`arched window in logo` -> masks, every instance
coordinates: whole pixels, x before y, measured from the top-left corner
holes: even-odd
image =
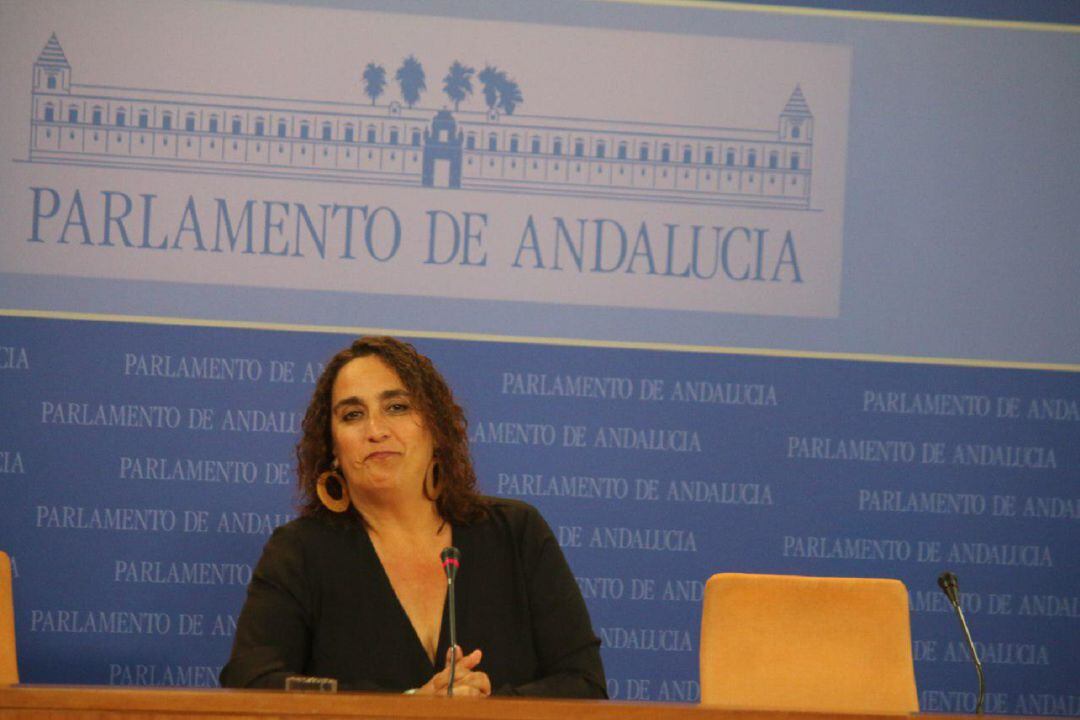
[[[710,147],[706,148],[704,156],[704,164],[709,165],[713,164],[714,160],[714,149]]]
[[[498,147],[498,139],[496,134],[492,133],[489,137],[489,141],[488,146],[489,151],[497,151]]]
[[[475,150],[476,146],[477,137],[475,133],[469,133],[466,139],[466,149],[471,150]]]
[[[350,143],[354,141],[354,127],[351,123],[346,125],[344,131],[344,141]]]
[[[185,131],[190,132],[194,132],[196,128],[196,116],[194,112],[189,112],[185,117]]]
[[[562,138],[555,138],[553,142],[552,153],[554,155],[561,155],[563,151],[562,148]]]
[[[732,149],[728,149],[726,153],[725,160],[725,165],[731,166],[735,165],[736,161],[736,152]]]
[[[138,117],[138,128],[145,129],[149,127],[149,110],[140,110]]]
[[[373,126],[369,126],[367,134],[367,142],[373,144],[377,142],[377,129]]]
[[[397,145],[399,141],[399,129],[395,127],[390,129],[389,138],[389,144],[393,145]]]
[[[534,135],[531,140],[531,152],[534,154],[539,154],[541,151],[541,140],[540,136]]]
[[[683,151],[682,163],[686,164],[690,164],[692,161],[692,150],[691,146],[684,146]]]
[[[661,147],[661,154],[660,158],[661,162],[669,162],[671,154],[671,148],[668,143],[664,143]]]
[[[627,142],[623,141],[618,144],[618,148],[617,153],[618,159],[623,160],[627,159],[628,147]]]
[[[790,160],[790,168],[793,170],[800,170],[800,157],[798,153],[792,153]]]
[[[755,150],[749,150],[747,156],[747,165],[752,168],[756,166],[757,155]]]
[[[208,126],[208,131],[211,133],[217,133],[219,128],[219,119],[216,115],[212,115],[209,119]]]
[[[242,131],[242,119],[237,116],[233,116],[231,124],[231,133],[234,135],[240,135]]]
[[[47,103],[44,108],[44,120],[47,122],[53,122],[55,115],[55,109],[52,103]]]
[[[260,116],[255,118],[255,135],[260,137],[265,135],[265,119]]]
[[[791,129],[791,136],[794,140],[800,138],[801,128],[799,124],[794,124]]]
[[[47,78],[47,89],[57,89],[57,78],[55,74],[50,73]]]
[[[642,143],[639,147],[639,161],[647,161],[649,158],[649,147],[647,143]]]
[[[585,144],[584,139],[580,138],[576,138],[574,142],[574,157],[584,157],[585,153]]]
[[[285,138],[287,135],[287,124],[284,119],[280,119],[277,126],[277,136],[280,138]]]
[[[300,125],[300,139],[308,139],[310,135],[310,124],[306,121],[302,121]]]
[[[606,143],[602,140],[596,141],[595,154],[597,158],[604,158],[606,153]]]
[[[322,140],[332,140],[332,126],[330,122],[324,122],[322,125]]]
[[[413,128],[411,135],[411,146],[420,146],[421,142],[421,133],[419,129]]]
[[[68,123],[78,123],[78,108],[75,106],[70,106],[68,112]]]
[[[770,169],[777,169],[779,166],[779,155],[777,151],[770,151],[769,157],[768,161]]]
[[[167,130],[172,130],[172,113],[167,111],[162,114],[162,129]]]
[[[510,141],[510,153],[517,153],[519,149],[519,143],[520,141],[518,135],[512,135]]]
[[[116,113],[116,117],[115,124],[118,127],[124,127],[126,124],[126,114],[124,109],[118,109]]]
[[[101,125],[103,116],[103,108],[100,106],[94,106],[92,110],[92,125]]]

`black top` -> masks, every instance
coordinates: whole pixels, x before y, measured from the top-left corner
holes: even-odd
[[[446,606],[436,656],[438,667],[432,664],[396,596],[367,534],[361,524],[304,516],[277,529],[267,543],[253,575],[239,620],[231,658],[220,674],[225,687],[283,687],[287,675],[336,677],[342,690],[399,692],[424,685],[441,668],[450,642]],[[489,518],[472,524],[453,527],[453,542],[461,552],[461,565],[455,580],[458,643],[466,654],[479,647],[484,654],[478,669],[488,673],[494,694],[606,698],[606,685],[599,649],[581,593],[551,530],[535,508],[517,501],[491,498]]]

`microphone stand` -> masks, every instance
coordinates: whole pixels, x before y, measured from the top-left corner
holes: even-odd
[[[456,631],[455,588],[454,582],[460,563],[460,551],[456,548],[451,546],[444,549],[440,555],[442,565],[447,577],[448,591],[450,650],[450,667],[447,690],[447,697],[453,697],[453,689],[455,676],[457,644]]]
[[[939,585],[948,598],[956,613],[962,628],[970,654],[976,669],[978,680],[978,690],[976,710],[976,714],[982,715],[985,695],[985,686],[983,670],[974,642],[960,604],[958,581],[955,575],[950,572],[945,572],[938,579]]]
[[[453,578],[452,575],[448,577],[448,594],[449,612],[451,653],[450,660],[450,670],[447,691],[447,696],[452,698],[455,675],[457,642],[456,633],[455,595]]]

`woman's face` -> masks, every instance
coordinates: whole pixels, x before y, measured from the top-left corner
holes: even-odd
[[[334,454],[349,486],[353,499],[391,499],[396,495],[406,497],[423,492],[423,484],[433,456],[434,442],[420,411],[396,372],[376,355],[353,359],[341,368],[333,385],[331,395],[331,430]]]

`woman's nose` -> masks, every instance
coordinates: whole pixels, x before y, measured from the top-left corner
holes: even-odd
[[[372,413],[368,415],[367,432],[370,439],[375,440],[382,439],[386,437],[388,433],[386,422],[384,417],[379,413]]]

